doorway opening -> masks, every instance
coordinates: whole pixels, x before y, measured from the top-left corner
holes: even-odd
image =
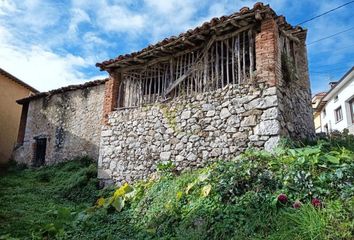
[[[46,148],[47,142],[47,138],[46,138],[40,137],[42,138],[35,138],[36,143],[35,148],[34,160],[33,165],[34,167],[38,167],[44,165],[45,161]]]

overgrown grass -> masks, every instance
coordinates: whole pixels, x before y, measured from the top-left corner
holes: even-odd
[[[10,234],[15,237],[30,238],[31,234],[37,238],[56,239],[230,239],[310,239],[351,239],[354,235],[354,154],[354,137],[346,135],[327,141],[322,141],[315,145],[298,148],[282,147],[271,153],[250,150],[233,161],[220,161],[202,169],[176,174],[173,164],[159,165],[160,177],[130,185],[126,184],[118,188],[109,188],[98,192],[95,187],[96,183],[94,179],[96,169],[92,165],[76,161],[37,170],[14,171],[1,180],[1,193],[5,194],[0,197],[1,225],[0,234]]]
[[[16,166],[12,166],[5,175],[0,177],[0,236],[10,236],[22,239],[31,239],[38,235],[45,227],[49,223],[54,222],[57,217],[56,209],[66,208],[73,212],[83,210],[94,203],[97,195],[96,167],[89,158],[83,158],[49,167],[43,167],[39,169],[27,169],[19,170]]]

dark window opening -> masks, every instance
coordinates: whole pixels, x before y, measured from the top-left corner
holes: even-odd
[[[27,117],[28,113],[29,103],[24,103],[22,106],[22,110],[21,115],[19,129],[18,133],[17,142],[18,145],[22,145],[24,141],[26,127]]]
[[[335,112],[335,121],[338,122],[342,120],[343,120],[342,108],[340,107],[336,109]]]
[[[354,123],[354,98],[349,101],[349,106],[350,110],[351,118],[352,123]]]

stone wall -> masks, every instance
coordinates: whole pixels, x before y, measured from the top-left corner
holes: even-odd
[[[47,138],[47,143],[45,160],[45,164],[52,164],[79,156],[88,155],[96,159],[98,158],[101,126],[104,97],[104,84],[71,91],[66,91],[32,100],[29,103],[25,134],[23,144],[16,149],[13,154],[14,159],[18,162],[33,165],[35,150],[35,137],[42,137]]]
[[[311,91],[308,70],[307,52],[305,43],[306,39],[306,31],[302,31],[294,35],[300,40],[294,47],[295,62],[285,64],[284,55],[280,55],[280,49],[277,56],[278,60],[276,65],[277,69],[281,69],[277,82],[279,105],[279,117],[282,127],[282,131],[281,135],[284,136],[289,137],[294,140],[302,140],[306,139],[313,140],[315,137],[315,130],[313,116],[313,112],[311,100]],[[290,70],[293,74],[289,74]]]
[[[278,99],[275,87],[266,87],[264,83],[256,85],[233,85],[211,92],[197,95],[187,98],[177,98],[165,104],[158,104],[154,106],[114,111],[108,117],[108,124],[102,128],[99,164],[99,179],[112,179],[116,182],[131,181],[147,177],[151,173],[155,171],[157,163],[170,160],[176,165],[178,170],[200,167],[211,161],[219,159],[231,159],[239,154],[249,147],[271,149],[277,144],[281,130],[278,118]]]

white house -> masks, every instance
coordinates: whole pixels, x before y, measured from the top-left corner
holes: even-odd
[[[338,82],[331,84],[332,88],[331,89],[322,100],[326,104],[323,104],[323,108],[321,110],[321,131],[329,133],[335,130],[341,131],[346,128],[348,129],[351,134],[354,134],[354,67],[352,67]]]

